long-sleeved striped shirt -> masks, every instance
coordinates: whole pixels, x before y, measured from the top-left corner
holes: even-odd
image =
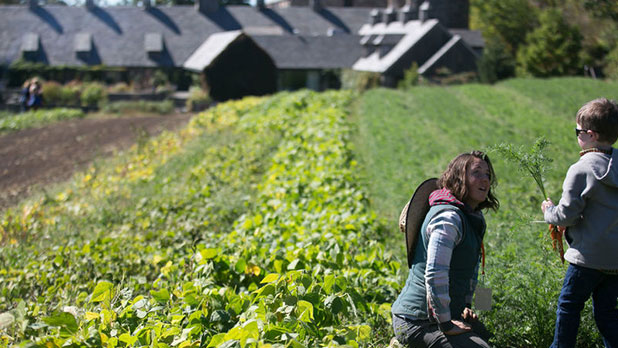
[[[435,318],[437,322],[442,323],[451,320],[452,316],[457,317],[462,313],[451,313],[449,307],[450,303],[449,288],[449,273],[452,254],[455,246],[461,242],[463,237],[463,226],[460,216],[454,211],[450,210],[446,210],[434,216],[428,225],[425,232],[429,238],[427,250],[427,260],[425,272],[425,284],[427,291],[427,298],[430,314]],[[473,294],[477,283],[478,271],[478,264],[471,279],[469,291],[466,295],[466,303],[471,303]]]

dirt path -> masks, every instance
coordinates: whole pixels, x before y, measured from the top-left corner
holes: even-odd
[[[139,137],[146,135],[151,136],[158,134],[164,130],[174,130],[185,125],[191,117],[188,113],[164,116],[138,116],[127,118],[111,118],[71,120],[36,129],[25,130],[0,136],[0,211],[36,192],[36,188],[43,185],[65,181],[77,170],[83,167],[97,157],[108,156],[135,143]]]

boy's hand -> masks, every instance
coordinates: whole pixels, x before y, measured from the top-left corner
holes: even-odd
[[[555,205],[553,203],[551,200],[552,199],[547,198],[546,200],[542,202],[541,207],[543,214],[547,208]]]
[[[455,320],[450,321],[454,324],[453,328],[443,333],[450,336],[462,334],[468,332],[470,332],[472,329],[470,325],[461,321]]]

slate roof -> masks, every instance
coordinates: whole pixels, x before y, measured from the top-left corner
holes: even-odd
[[[477,30],[455,29],[449,29],[450,33],[455,36],[456,35],[461,37],[466,44],[472,48],[483,48],[485,43],[483,38],[481,32]]]
[[[477,52],[481,52],[484,44],[480,32],[462,29],[446,29],[437,18],[426,20],[411,20],[404,23],[399,21],[388,23],[364,24],[358,33],[363,36],[360,42],[366,49],[365,54],[352,66],[355,70],[376,72],[397,77],[414,62],[420,65],[418,72],[422,74],[430,74],[441,64],[455,72],[467,71],[476,69]]]
[[[257,35],[278,33],[282,37],[297,35],[309,42],[308,46],[315,47],[315,52],[323,51],[317,45],[328,43],[309,37],[326,35],[330,32],[343,33],[338,35],[355,34],[368,19],[370,8],[325,8],[318,12],[306,7],[296,7],[258,10],[247,6],[235,6],[221,7],[217,12],[205,14],[199,12],[192,6],[153,7],[147,10],[140,7],[117,7],[101,8],[72,7],[48,5],[32,8],[25,6],[0,6],[0,62],[9,63],[19,58],[25,36],[31,39],[33,34],[38,35],[44,62],[53,65],[82,65],[86,62],[111,66],[144,67],[155,66],[181,66],[194,51],[212,34],[227,31],[240,30]],[[307,65],[292,63],[298,52],[292,52],[287,56],[277,50],[282,47],[300,47],[300,41],[284,40],[278,42],[264,37],[262,45],[281,66]],[[83,38],[85,33],[91,35],[93,52],[87,60],[75,52],[76,36]],[[163,38],[164,53],[153,55],[145,51],[146,34],[158,34]],[[340,45],[350,48],[341,38]],[[332,38],[338,39],[336,33]]]
[[[199,72],[207,67],[233,42],[242,35],[242,31],[238,30],[230,31],[212,34],[186,61],[183,65],[184,68]]]
[[[458,45],[464,50],[468,50],[468,54],[476,57],[476,53],[465,43],[461,36],[455,34],[450,40],[418,69],[418,74],[423,74],[430,70],[438,67],[441,60],[442,60]]]
[[[252,39],[270,55],[278,69],[328,69],[351,68],[354,63],[363,55],[363,47],[359,44],[360,36],[340,34],[331,36],[286,36],[282,37],[270,36],[251,36]]]
[[[403,55],[430,31],[439,25],[439,21],[435,19],[431,19],[424,22],[417,20],[408,21],[405,25],[398,23],[393,23],[387,27],[380,24],[374,26],[366,25],[361,29],[360,33],[364,35],[398,35],[405,32],[405,36],[385,55],[381,55],[378,49],[368,56],[360,58],[354,65],[353,69],[357,70],[383,73],[390,69],[396,63],[401,59]]]

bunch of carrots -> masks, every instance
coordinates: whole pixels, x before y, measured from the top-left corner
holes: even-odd
[[[492,148],[497,151],[510,160],[519,164],[520,170],[528,173],[533,177],[545,200],[548,198],[543,182],[543,174],[547,166],[552,160],[544,156],[543,149],[550,143],[542,137],[537,139],[529,151],[524,151],[521,147],[517,148],[510,144],[498,144]],[[550,236],[552,243],[553,250],[558,251],[562,263],[564,263],[563,235],[565,231],[564,227],[557,226],[550,224],[549,229]]]

